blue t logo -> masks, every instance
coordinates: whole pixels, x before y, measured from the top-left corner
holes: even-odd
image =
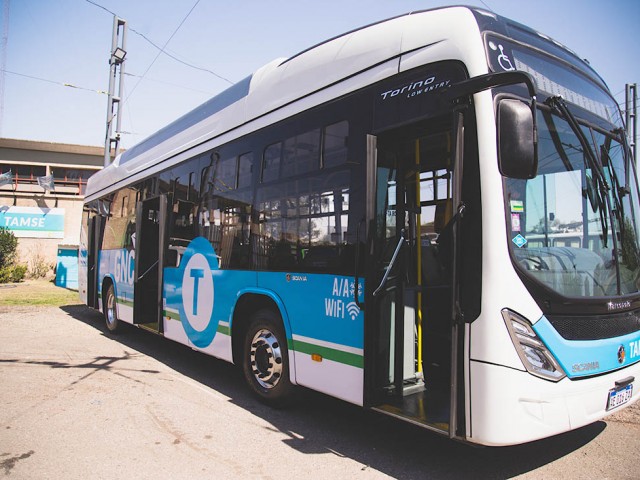
[[[175,294],[170,294],[170,288],[167,293],[167,307],[171,301],[177,304],[181,322],[189,341],[199,348],[204,348],[210,345],[214,338],[218,327],[218,321],[213,319],[215,291],[213,270],[218,270],[218,259],[210,242],[205,237],[197,237],[190,242],[183,255],[175,281]]]
[[[193,315],[197,315],[198,296],[199,284],[199,280],[204,277],[204,269],[196,269],[194,268],[190,270],[190,276],[194,279],[193,302]]]

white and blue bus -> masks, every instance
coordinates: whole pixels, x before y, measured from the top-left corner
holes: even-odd
[[[252,391],[268,404],[283,405],[303,386],[468,442],[487,445],[517,444],[575,429],[628,406],[638,399],[640,374],[640,207],[636,172],[627,146],[620,111],[604,82],[585,61],[549,37],[487,11],[463,7],[449,7],[403,15],[338,36],[287,59],[276,60],[122,154],[88,181],[81,238],[80,289],[84,302],[103,312],[110,332],[127,322],[240,366]]]

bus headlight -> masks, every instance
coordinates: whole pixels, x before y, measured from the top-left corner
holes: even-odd
[[[544,344],[537,336],[530,323],[523,317],[512,311],[507,309],[503,309],[502,314],[512,339],[513,343],[520,358],[528,372],[538,377],[556,382],[565,377],[566,375],[554,357]]]

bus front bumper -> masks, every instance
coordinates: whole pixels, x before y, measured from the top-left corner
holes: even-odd
[[[486,445],[509,445],[523,443],[558,434],[590,424],[630,406],[640,398],[640,363],[600,376],[576,380],[564,379],[556,383],[544,380],[523,371],[492,364],[472,361],[470,367],[470,396],[471,400],[469,441]],[[607,410],[610,391],[632,378],[632,396],[627,402],[617,407]]]

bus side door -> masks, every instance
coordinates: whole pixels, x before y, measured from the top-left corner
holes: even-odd
[[[166,234],[167,202],[167,195],[161,195],[138,202],[136,212],[135,269],[134,292],[134,323],[139,324],[158,333],[162,333],[162,313],[163,259]]]

